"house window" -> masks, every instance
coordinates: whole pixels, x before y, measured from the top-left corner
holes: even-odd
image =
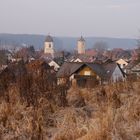
[[[91,75],[91,72],[90,71],[86,71],[85,70],[84,75],[88,75],[86,76]]]

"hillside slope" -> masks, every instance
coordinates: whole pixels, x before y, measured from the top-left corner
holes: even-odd
[[[45,36],[43,35],[36,35],[18,34],[0,34],[0,45],[8,44],[13,45],[11,44],[19,46],[22,44],[33,45],[38,49],[39,48],[43,48],[44,44]],[[132,49],[136,47],[136,39],[119,38],[115,38],[97,37],[86,37],[85,40],[86,40],[86,44],[87,48],[92,48],[94,44],[98,41],[105,41],[111,49],[114,48]],[[58,50],[63,50],[72,51],[76,48],[77,40],[79,38],[73,37],[54,37],[55,47]]]

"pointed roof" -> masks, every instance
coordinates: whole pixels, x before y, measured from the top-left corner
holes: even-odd
[[[102,65],[95,63],[86,63],[78,62],[80,63],[76,62],[65,62],[60,68],[60,69],[57,74],[57,77],[62,77],[67,76],[65,77],[69,76],[68,77],[70,76],[77,71],[83,66],[86,65],[87,66],[97,73],[100,77],[104,77],[105,73],[106,74],[104,69]]]
[[[52,36],[48,35],[45,40],[45,42],[53,42],[53,40]]]
[[[57,77],[61,78],[62,77],[69,77],[73,74],[80,70],[80,68],[84,67],[82,66],[87,66],[95,72],[98,76],[104,80],[110,80],[114,71],[115,71],[115,69],[118,65],[118,67],[122,73],[122,74],[125,78],[125,74],[119,66],[119,65],[114,62],[104,63],[106,64],[92,63],[76,62],[65,62],[60,68],[58,72],[57,73]]]
[[[85,40],[83,37],[82,35],[78,41],[84,42]]]

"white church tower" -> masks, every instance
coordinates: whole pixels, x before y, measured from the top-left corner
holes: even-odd
[[[83,37],[81,36],[82,37],[78,40],[77,45],[78,54],[85,54],[85,48],[86,44],[85,46],[85,41]]]
[[[46,38],[44,46],[44,53],[47,54],[52,54],[50,55],[54,56],[54,43],[53,39],[49,34]]]

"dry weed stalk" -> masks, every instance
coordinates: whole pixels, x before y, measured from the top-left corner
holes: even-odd
[[[138,81],[130,84],[130,82],[120,83],[115,84],[111,85],[107,85],[103,87],[97,87],[93,89],[88,90],[84,89],[73,88],[68,91],[67,95],[65,91],[61,91],[57,89],[53,90],[54,92],[48,98],[48,91],[43,92],[38,96],[34,98],[30,98],[33,102],[38,104],[30,104],[30,107],[26,101],[27,100],[22,100],[22,98],[18,88],[14,85],[10,85],[6,92],[6,98],[4,95],[0,97],[0,140],[45,140],[49,139],[54,140],[136,140],[140,139],[140,92],[139,88],[140,86],[140,82]],[[58,106],[57,99],[65,101],[60,101],[62,104],[62,106]],[[65,106],[65,104],[68,100],[68,106]],[[39,94],[39,92],[36,93]]]

